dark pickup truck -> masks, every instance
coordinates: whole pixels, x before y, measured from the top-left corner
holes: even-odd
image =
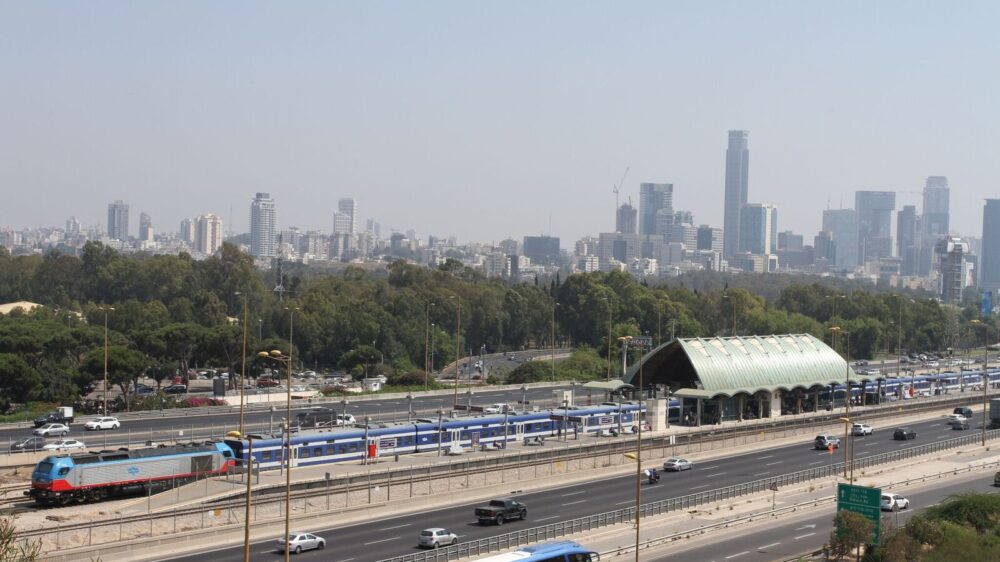
[[[490,501],[487,506],[481,507],[475,509],[475,514],[480,525],[491,522],[501,526],[506,520],[517,519],[524,520],[527,516],[527,509],[526,505],[511,499],[496,499]]]

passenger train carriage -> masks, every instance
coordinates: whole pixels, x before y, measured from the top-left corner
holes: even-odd
[[[638,404],[623,403],[524,413],[500,414],[454,419],[419,419],[409,423],[371,425],[367,428],[337,428],[329,430],[294,433],[291,439],[291,466],[303,466],[419,452],[447,451],[452,447],[500,446],[504,443],[556,436],[563,430],[591,433],[616,430],[620,426],[627,432],[637,423]],[[283,464],[284,439],[279,435],[268,438],[253,440],[253,462],[264,470],[277,468]],[[225,440],[242,464],[248,461],[249,441],[233,437]]]
[[[31,489],[24,493],[44,505],[63,505],[73,502],[97,501],[112,496],[165,489],[176,483],[180,483],[197,477],[224,474],[235,465],[234,454],[228,444],[212,443],[168,446],[68,455],[48,456],[37,465],[32,473]]]

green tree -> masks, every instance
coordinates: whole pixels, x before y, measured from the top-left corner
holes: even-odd
[[[133,349],[117,345],[107,348],[107,369],[109,385],[118,385],[123,395],[126,409],[128,409],[129,400],[138,378],[146,371],[149,361],[143,354]],[[103,379],[105,359],[104,349],[96,349],[88,354],[83,368],[95,378]]]
[[[0,405],[5,409],[12,403],[23,403],[35,397],[40,389],[42,380],[38,372],[27,364],[20,356],[8,353],[0,353]]]
[[[41,559],[41,539],[33,540],[23,539],[19,536],[14,517],[8,516],[0,516],[0,562],[33,562]]]
[[[857,560],[860,560],[860,547],[872,540],[874,529],[874,523],[860,514],[846,510],[839,510],[834,519],[834,530],[831,534],[828,545],[829,554],[835,560],[843,560],[852,552],[857,552]]]

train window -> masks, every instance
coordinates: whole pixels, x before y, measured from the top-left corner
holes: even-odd
[[[326,449],[326,453],[329,457],[330,456],[335,454],[335,447],[333,446],[327,446]]]
[[[359,444],[357,443],[351,443],[349,448],[349,452],[353,453],[358,451]]]
[[[233,456],[232,451],[226,450],[224,451],[223,452],[223,456],[226,458],[230,458]]]
[[[270,461],[271,459],[271,451],[263,451],[261,454],[261,460],[264,461]]]
[[[307,447],[302,447],[300,450],[300,457],[303,458],[309,458],[311,454],[309,448]]]
[[[68,473],[70,469],[69,467],[61,467],[58,472],[58,475],[62,476],[68,474]]]
[[[321,447],[315,447],[313,450],[313,455],[314,457],[318,457],[323,455],[323,448]]]

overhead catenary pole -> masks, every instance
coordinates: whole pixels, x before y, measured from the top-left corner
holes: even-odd
[[[241,375],[239,380],[240,390],[240,404],[239,431],[241,435],[244,433],[244,418],[245,388],[246,365],[248,321],[247,315],[248,311],[247,298],[246,292],[236,292],[236,295],[242,295],[243,299],[243,333],[242,350]],[[231,375],[230,379],[234,378]]]
[[[456,333],[456,340],[455,379],[454,388],[453,409],[457,406],[458,389],[460,381],[459,374],[460,355],[461,351],[460,342],[461,306],[461,301],[459,297],[457,300],[458,307],[457,308]],[[449,298],[455,298],[454,296]]]
[[[291,442],[291,394],[293,359],[293,325],[294,313],[298,308],[290,308],[289,327],[289,353],[287,358],[288,366],[287,374],[286,421],[286,497],[285,520],[285,535],[286,546],[284,550],[285,557],[285,561],[289,562],[290,551],[289,536],[290,532],[291,486],[292,453]]]

